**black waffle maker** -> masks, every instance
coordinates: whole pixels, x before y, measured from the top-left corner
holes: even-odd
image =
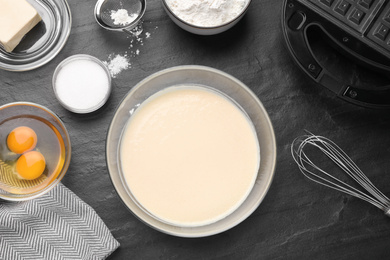
[[[284,0],[282,18],[283,33],[289,50],[299,67],[311,78],[343,99],[358,105],[376,108],[390,108],[390,0]],[[356,80],[359,84],[354,84],[353,80],[346,80],[352,78],[359,78],[363,75],[369,75],[370,80]],[[334,52],[317,52],[319,45],[331,46],[331,48],[325,47]],[[346,63],[339,58],[344,57]],[[360,84],[363,81],[368,84]],[[344,78],[343,73],[347,74]]]

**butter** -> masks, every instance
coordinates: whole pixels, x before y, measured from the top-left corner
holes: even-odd
[[[0,42],[3,46],[7,52],[12,52],[16,46],[20,43],[23,37],[37,24],[41,21],[41,18],[37,11],[25,0],[0,0]]]

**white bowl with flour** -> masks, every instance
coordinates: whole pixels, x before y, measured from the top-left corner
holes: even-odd
[[[225,31],[229,29],[239,22],[246,12],[248,10],[251,0],[162,0],[163,6],[170,18],[181,28],[195,34],[204,35],[214,35]]]

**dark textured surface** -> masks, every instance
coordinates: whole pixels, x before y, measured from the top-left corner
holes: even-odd
[[[326,90],[315,85],[296,67],[285,47],[280,24],[281,0],[254,0],[243,20],[230,30],[220,35],[204,37],[190,34],[176,26],[167,16],[158,0],[148,1],[148,8],[144,18],[143,42],[136,42],[130,47],[131,38],[123,34],[105,31],[96,24],[93,15],[94,1],[68,0],[73,16],[72,32],[65,47],[54,60],[41,68],[28,72],[19,73],[0,71],[0,105],[16,101],[31,101],[45,106],[57,113],[67,126],[73,144],[71,167],[62,182],[95,209],[122,245],[109,259],[388,259],[390,255],[390,219],[379,210],[367,203],[322,187],[307,180],[299,172],[290,155],[290,145],[294,138],[303,134],[304,129],[329,137],[345,149],[360,167],[385,194],[390,195],[390,112],[365,109],[341,101]],[[240,79],[256,93],[266,108],[274,125],[278,148],[277,167],[273,183],[264,201],[250,217],[234,228],[221,234],[202,239],[184,239],[163,234],[150,228],[139,221],[124,207],[111,184],[105,162],[105,141],[107,129],[116,107],[124,96],[136,83],[153,73],[165,68],[186,64],[206,65],[222,70]],[[110,53],[124,54],[126,50],[131,57],[131,68],[121,73],[113,81],[113,92],[107,104],[97,113],[82,116],[70,113],[57,103],[51,86],[51,78],[57,64],[70,55],[81,53],[89,54],[106,61]],[[138,48],[140,55],[131,55]],[[146,38],[145,32],[150,32],[150,37]]]

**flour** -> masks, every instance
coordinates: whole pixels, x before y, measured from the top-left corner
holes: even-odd
[[[118,55],[110,55],[108,61],[106,61],[102,62],[106,65],[110,72],[112,77],[115,78],[118,74],[124,70],[128,69],[131,65],[128,59],[126,54],[124,55],[116,54]]]
[[[110,16],[113,21],[114,24],[117,25],[121,25],[125,26],[129,24],[134,21],[137,17],[137,15],[135,14],[128,14],[128,11],[125,9],[120,9],[116,10],[112,10]]]
[[[131,30],[130,31],[130,32],[133,36],[138,37],[143,31],[143,22],[142,20]]]
[[[245,6],[248,0],[166,0],[167,3],[172,11],[181,19],[191,24],[198,26],[207,27],[216,26],[227,23],[234,19],[241,13]]]
[[[141,54],[141,49],[146,39],[149,40],[153,38],[151,32],[144,32],[143,25],[143,21],[141,20],[134,29],[130,30],[131,34],[126,34],[129,41],[129,45],[128,49],[120,54],[114,53],[109,54],[107,60],[103,62],[109,70],[112,78],[116,78],[122,71],[132,68],[132,64],[130,61],[137,56]],[[153,28],[156,30],[158,27]]]

